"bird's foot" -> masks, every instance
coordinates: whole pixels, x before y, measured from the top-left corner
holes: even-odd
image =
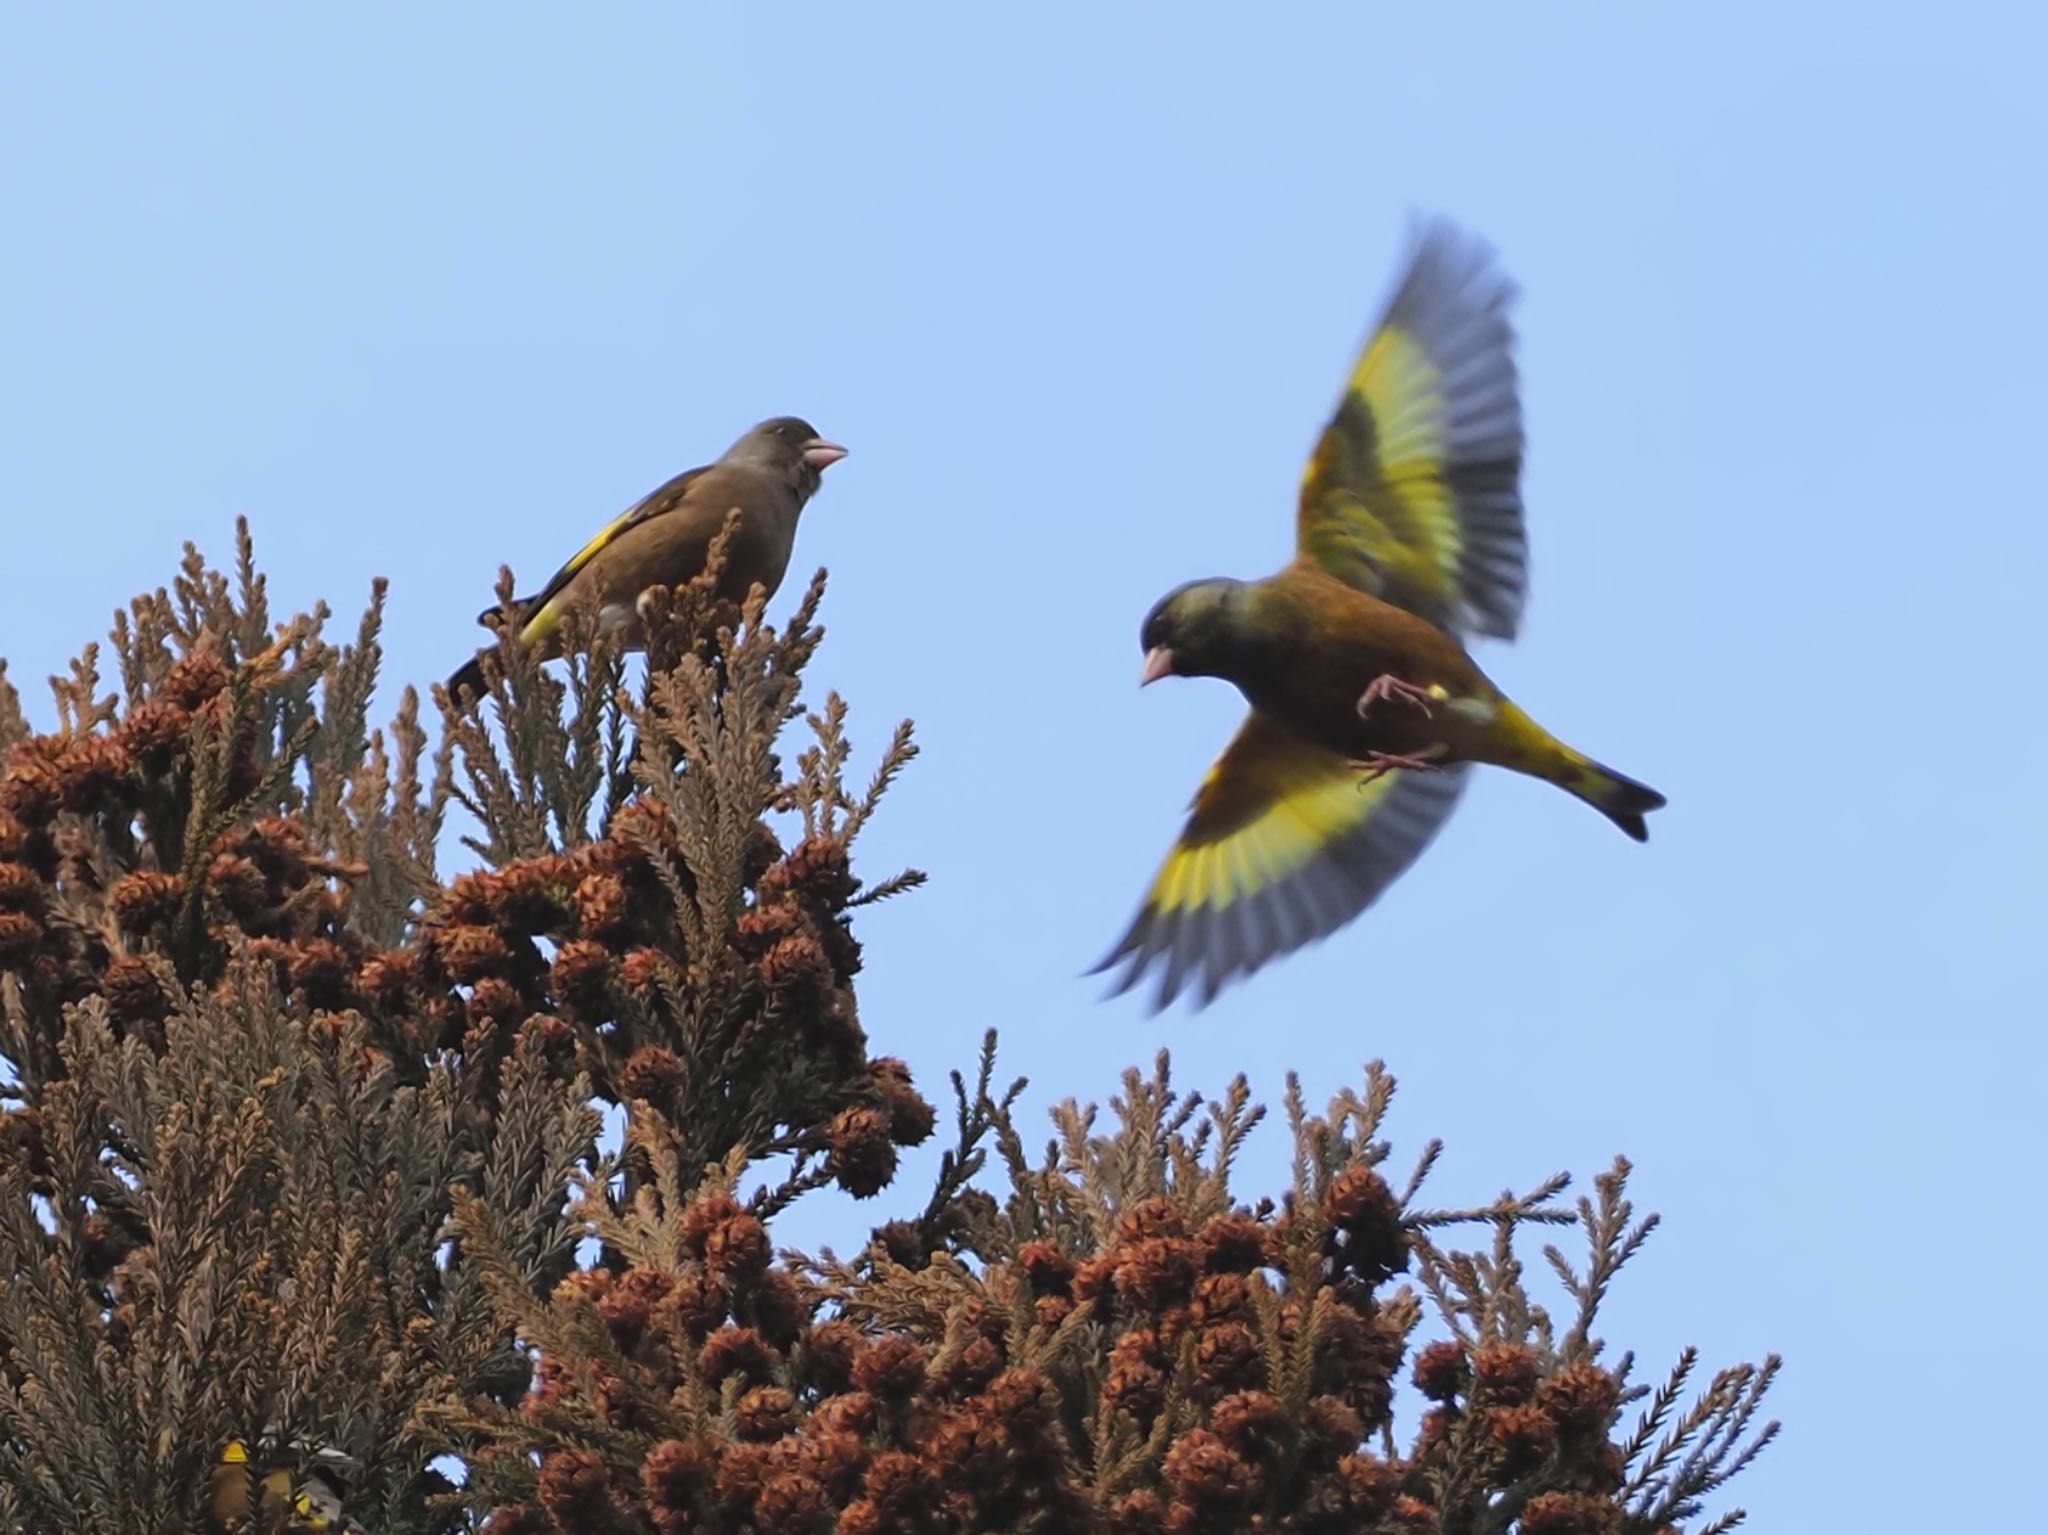
[[[1361,787],[1397,770],[1422,771],[1434,771],[1440,766],[1439,762],[1427,755],[1372,752],[1351,764],[1362,772]]]
[[[1377,677],[1369,684],[1357,702],[1356,709],[1360,719],[1367,717],[1376,701],[1397,699],[1418,708],[1426,718],[1433,714],[1432,704],[1441,700],[1440,691],[1404,681],[1388,672]]]

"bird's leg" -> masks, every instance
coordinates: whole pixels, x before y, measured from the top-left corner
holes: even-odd
[[[1426,718],[1432,715],[1432,703],[1438,700],[1438,694],[1429,688],[1407,682],[1388,672],[1375,678],[1367,687],[1357,702],[1356,709],[1361,720],[1368,715],[1374,703],[1384,699],[1398,699],[1420,709]]]
[[[1441,765],[1427,755],[1371,752],[1351,764],[1363,773],[1360,787],[1373,782],[1390,772],[1398,770],[1423,771],[1434,771]]]

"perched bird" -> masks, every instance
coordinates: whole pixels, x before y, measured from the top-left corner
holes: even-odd
[[[735,442],[716,463],[689,470],[666,482],[609,524],[567,562],[535,596],[516,599],[509,616],[494,606],[479,615],[478,623],[496,630],[511,622],[518,640],[548,658],[558,653],[562,614],[594,592],[604,629],[626,628],[628,648],[640,648],[636,603],[648,587],[681,585],[703,572],[710,546],[735,508],[741,515],[719,583],[719,595],[739,602],[757,582],[771,597],[786,573],[802,508],[819,487],[823,471],[846,455],[846,449],[821,437],[806,421],[783,416],[760,423]],[[463,689],[480,696],[485,689],[479,656],[458,669],[447,683],[450,699],[460,703]]]
[[[1564,745],[1501,693],[1466,653],[1465,635],[1514,638],[1525,602],[1526,548],[1519,483],[1524,441],[1509,307],[1515,292],[1487,246],[1445,221],[1431,221],[1415,240],[1405,273],[1317,444],[1300,491],[1295,559],[1267,580],[1200,579],[1173,590],[1144,619],[1142,685],[1169,676],[1212,676],[1234,683],[1252,708],[1201,785],[1183,830],[1128,931],[1095,971],[1124,965],[1119,992],[1156,966],[1163,971],[1154,1007],[1165,1007],[1193,981],[1205,1006],[1225,984],[1345,924],[1376,899],[1420,854],[1455,807],[1470,763],[1489,763],[1546,780],[1587,801],[1638,841],[1663,796]]]
[[[296,1535],[365,1535],[364,1528],[345,1514],[346,1477],[360,1467],[339,1450],[321,1449],[304,1456],[280,1451],[265,1468],[254,1465],[249,1447],[239,1439],[229,1441],[222,1449],[210,1475],[208,1495],[208,1527],[221,1535],[232,1535],[244,1529],[269,1527],[266,1521],[282,1521],[282,1527]]]

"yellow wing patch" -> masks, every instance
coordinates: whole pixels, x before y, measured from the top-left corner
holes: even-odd
[[[576,575],[626,528],[644,519],[644,503],[622,514],[609,523],[565,563],[530,606],[526,620],[520,631],[521,640],[530,645],[545,641],[561,625],[563,605],[553,601]]]
[[[1399,772],[1368,781],[1350,761],[1302,741],[1255,711],[1205,778],[1183,832],[1156,877],[1143,906],[1116,948],[1095,969],[1125,966],[1114,990],[1125,991],[1156,965],[1162,972],[1155,1007],[1165,1007],[1189,984],[1198,982],[1203,1006],[1226,984],[1352,920],[1413,862],[1454,807],[1464,780],[1462,766],[1429,773]]]
[[[1343,398],[1319,440],[1304,476],[1298,522],[1298,553],[1331,575],[1450,628],[1511,637],[1519,620],[1526,580],[1526,545],[1519,494],[1522,431],[1509,308],[1513,290],[1486,247],[1441,221],[1423,230],[1397,292],[1349,377]]]
[[[687,489],[715,466],[701,466],[673,477],[607,524],[567,561],[534,597],[519,600],[518,611],[525,615],[518,635],[527,645],[545,641],[561,626],[563,607],[554,601],[589,563],[628,529],[672,511],[682,504]]]
[[[1202,906],[1222,908],[1296,875],[1329,843],[1365,820],[1393,783],[1391,775],[1369,783],[1347,766],[1342,773],[1300,783],[1267,804],[1247,822],[1215,841],[1197,842],[1184,837],[1170,852],[1151,890],[1148,903],[1164,914]],[[1216,799],[1220,768],[1212,768],[1200,798]]]

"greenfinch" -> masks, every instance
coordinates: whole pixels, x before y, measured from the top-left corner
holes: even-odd
[[[208,1528],[220,1535],[231,1535],[248,1528],[269,1528],[279,1524],[292,1535],[366,1535],[362,1526],[348,1517],[343,1508],[346,1475],[356,1464],[341,1452],[326,1448],[313,1453],[304,1467],[295,1467],[290,1458],[280,1459],[265,1469],[254,1466],[248,1446],[239,1439],[229,1441],[222,1449],[210,1476],[208,1494]]]
[[[1351,921],[1416,860],[1455,807],[1471,764],[1488,763],[1545,780],[1591,804],[1637,841],[1664,796],[1566,746],[1504,695],[1467,654],[1465,636],[1515,637],[1525,603],[1527,552],[1519,484],[1524,438],[1509,310],[1515,291],[1486,245],[1441,219],[1421,228],[1402,277],[1314,450],[1300,491],[1295,559],[1266,580],[1200,579],[1169,592],[1143,621],[1141,686],[1168,676],[1223,678],[1238,687],[1251,712],[1201,784],[1184,827],[1128,931],[1094,970],[1123,966],[1115,992],[1159,968],[1156,1010],[1196,983],[1203,1007],[1225,985]]]
[[[494,606],[479,615],[479,623],[496,630],[511,622],[517,641],[548,658],[558,653],[562,616],[574,604],[595,595],[600,626],[607,632],[623,629],[627,649],[641,648],[636,602],[651,586],[679,586],[703,572],[711,545],[735,510],[740,518],[719,579],[719,595],[737,603],[757,583],[772,597],[787,570],[802,509],[819,487],[824,469],[845,456],[847,449],[822,437],[810,424],[796,417],[778,417],[757,424],[713,463],[692,469],[664,483],[605,527],[556,572],[536,596],[517,599],[509,616]],[[460,704],[464,690],[480,697],[484,690],[480,653],[452,675],[446,687],[451,700]]]

